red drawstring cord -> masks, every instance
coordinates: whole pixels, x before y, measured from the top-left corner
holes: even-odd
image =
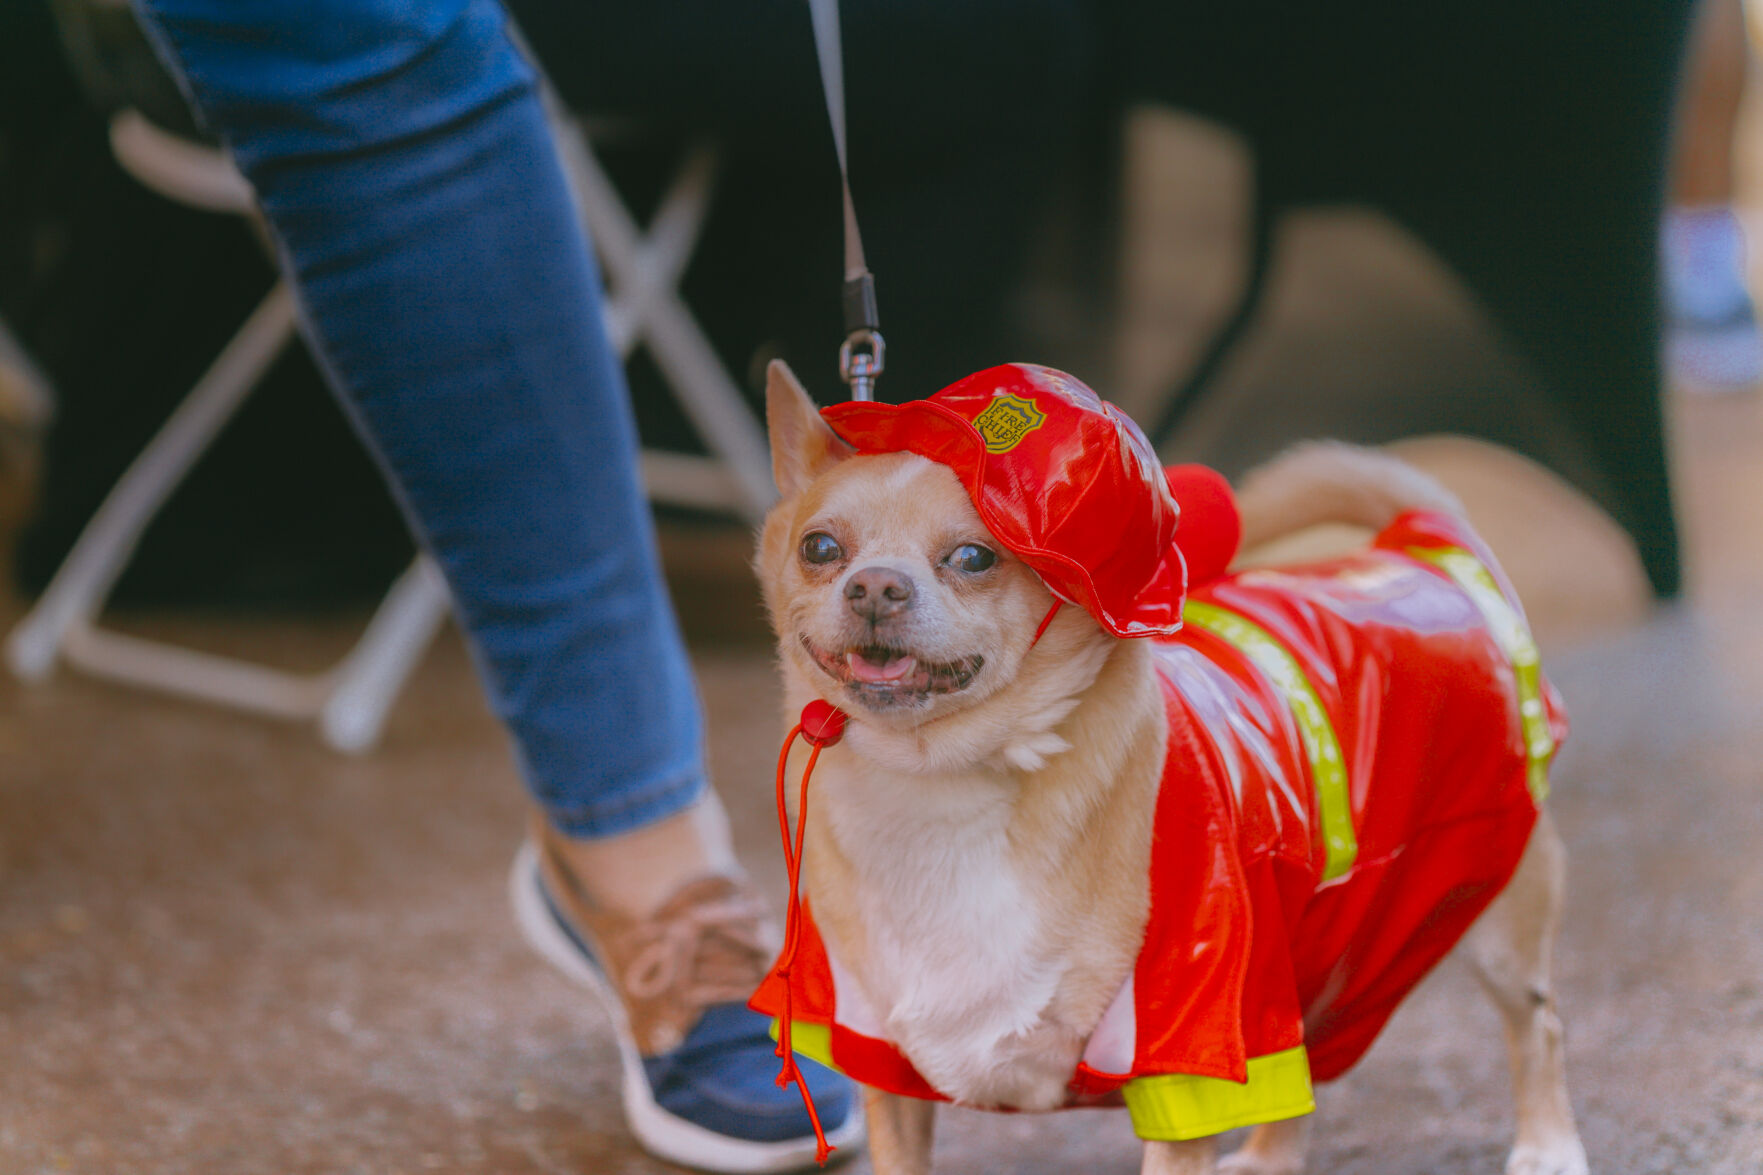
[[[826,701],[817,698],[804,706],[799,723],[790,730],[781,748],[776,771],[776,802],[789,885],[784,946],[773,971],[783,982],[783,1007],[779,1021],[777,1055],[783,1062],[776,1082],[780,1086],[796,1083],[816,1136],[818,1163],[824,1165],[833,1149],[827,1142],[811,1095],[803,1081],[792,1046],[793,1012],[792,970],[800,942],[802,921],[800,882],[809,783],[821,750],[841,740],[848,715]],[[793,835],[790,829],[786,801],[788,755],[799,735],[812,746],[799,787],[797,825]],[[1039,641],[1059,611],[1063,602],[1056,598],[1031,639],[1031,648]]]
[[[1038,627],[1031,641],[1030,648],[1035,646],[1044,634],[1061,608],[1063,601],[1056,597],[1051,606]]]
[[[800,1092],[817,1141],[816,1162],[824,1165],[833,1149],[826,1140],[813,1100],[801,1075],[792,1047],[793,1007],[792,969],[800,942],[802,924],[800,881],[809,782],[821,750],[841,739],[847,715],[818,698],[804,708],[800,721],[789,733],[780,752],[776,776],[776,800],[783,848],[789,880],[789,897],[786,909],[785,942],[774,971],[783,982],[783,1007],[779,1022],[777,1055],[783,1062],[776,1084],[783,1087],[793,1081]],[[796,831],[792,838],[786,804],[786,773],[789,753],[798,734],[812,746],[800,784]]]

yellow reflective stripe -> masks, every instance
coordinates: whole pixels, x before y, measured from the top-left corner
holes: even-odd
[[[830,1029],[828,1025],[814,1022],[792,1021],[792,1047],[791,1051],[836,1071],[842,1071],[832,1058],[830,1044]],[[780,1027],[778,1018],[773,1018],[769,1031],[771,1037],[775,1042],[780,1036]]]
[[[1468,551],[1455,547],[1430,548],[1409,546],[1408,553],[1445,571],[1467,594],[1488,623],[1493,638],[1513,667],[1527,755],[1527,784],[1534,801],[1542,803],[1549,791],[1548,766],[1556,749],[1542,695],[1540,652],[1521,614],[1504,595],[1489,569]]]
[[[1306,1049],[1301,1046],[1248,1060],[1245,1083],[1225,1079],[1178,1074],[1138,1077],[1127,1081],[1121,1090],[1137,1135],[1143,1139],[1180,1140],[1202,1137],[1249,1125],[1280,1120],[1312,1112],[1315,1107]],[[793,1052],[838,1071],[830,1052],[830,1028],[824,1024],[796,1021],[792,1029]],[[769,1030],[773,1040],[779,1037],[779,1023],[774,1017]]]
[[[1226,1079],[1185,1075],[1159,1075],[1134,1078],[1122,1088],[1136,1135],[1147,1140],[1186,1140],[1213,1135],[1243,1126],[1288,1119],[1312,1112],[1315,1106],[1306,1049],[1299,1047],[1247,1060],[1247,1082],[1240,1084]]]
[[[1335,878],[1353,867],[1357,852],[1356,834],[1353,826],[1347,775],[1339,742],[1323,704],[1293,655],[1263,628],[1241,615],[1211,603],[1189,599],[1184,604],[1183,620],[1220,638],[1242,652],[1284,695],[1296,721],[1310,766],[1317,797],[1325,849],[1324,880]]]

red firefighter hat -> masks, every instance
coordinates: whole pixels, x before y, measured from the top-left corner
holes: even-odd
[[[875,402],[845,402],[821,410],[832,431],[863,454],[911,452],[948,466],[964,485],[985,525],[1001,544],[1038,573],[1054,595],[1084,607],[1102,627],[1119,637],[1167,636],[1179,630],[1186,585],[1185,560],[1173,541],[1180,512],[1150,443],[1133,421],[1076,378],[1049,367],[1010,363],[975,373],[923,400],[894,405]]]

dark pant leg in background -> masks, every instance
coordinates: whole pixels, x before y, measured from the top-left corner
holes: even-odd
[[[1234,469],[1320,428],[1351,439],[1377,442],[1426,431],[1460,431],[1493,439],[1552,466],[1596,499],[1633,537],[1656,592],[1673,595],[1679,583],[1676,531],[1669,492],[1660,403],[1657,243],[1672,106],[1691,6],[1688,0],[1607,4],[1501,2],[1469,6],[1393,3],[1314,6],[1266,0],[1197,7],[1106,0],[1102,76],[1126,99],[1157,100],[1211,117],[1243,133],[1255,162],[1258,197],[1269,217],[1305,205],[1358,205],[1382,211],[1417,235],[1448,264],[1547,385],[1544,405],[1439,399],[1341,419],[1294,387],[1279,400],[1240,404],[1230,442],[1215,457]]]

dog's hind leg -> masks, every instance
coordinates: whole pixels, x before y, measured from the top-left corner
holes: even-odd
[[[1463,942],[1466,956],[1503,1018],[1510,1052],[1516,1105],[1516,1141],[1506,1168],[1507,1175],[1587,1175],[1587,1160],[1575,1126],[1566,1086],[1561,1023],[1557,1015],[1551,979],[1551,956],[1561,914],[1565,877],[1565,851],[1546,810],[1539,819],[1512,882],[1473,926]]]
[[[1243,1146],[1218,1163],[1219,1175],[1298,1175],[1303,1170],[1308,1143],[1311,1117],[1305,1116],[1257,1125]]]
[[[928,1175],[931,1165],[936,1102],[900,1096],[872,1088],[864,1088],[869,1157],[874,1175]]]

